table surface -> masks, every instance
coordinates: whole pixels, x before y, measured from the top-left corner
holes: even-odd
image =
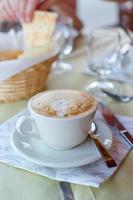
[[[60,200],[60,196],[58,182],[29,172],[12,167],[2,163],[0,163],[0,199],[3,200],[40,200]],[[71,185],[75,199],[76,200],[116,200],[133,200],[133,169],[132,171],[133,163],[133,153],[131,150],[130,152],[117,172],[109,181],[103,184],[100,188],[96,188],[72,184]],[[71,63],[73,67],[73,70],[62,75],[50,75],[47,84],[47,89],[73,89],[84,90],[85,86],[95,78],[87,75],[82,74],[83,69],[86,65],[86,55],[82,55],[75,59],[70,59],[66,61]],[[18,101],[18,102],[7,104],[0,104],[0,123],[2,123],[19,111],[27,106],[27,101]],[[127,104],[117,103],[115,101],[111,100],[108,105],[113,112],[117,114],[125,115],[133,117],[133,101]],[[115,83],[123,93],[127,93],[131,94],[133,90],[133,85],[121,84]]]

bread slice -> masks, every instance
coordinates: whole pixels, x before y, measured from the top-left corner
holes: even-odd
[[[28,23],[24,23],[22,24],[23,28],[24,37],[24,41],[26,49],[29,48],[41,46],[45,46],[46,44],[50,42],[51,38],[55,28],[57,16],[57,14],[52,12],[44,11],[36,11],[33,17],[33,18],[32,22]]]

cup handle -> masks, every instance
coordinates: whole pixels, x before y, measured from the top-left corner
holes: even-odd
[[[17,120],[16,125],[16,129],[18,132],[19,133],[24,136],[29,135],[27,136],[36,137],[40,139],[37,128],[35,122],[33,118],[29,116],[22,116]],[[32,128],[30,129],[32,130],[24,130],[24,128],[22,128],[25,122],[28,123],[29,122],[30,123]]]

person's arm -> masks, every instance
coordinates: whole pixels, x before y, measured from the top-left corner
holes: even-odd
[[[66,1],[58,0],[43,0],[45,1],[42,0],[42,3],[39,5],[38,6],[39,9],[47,9],[56,5],[56,6],[60,7],[60,6],[64,5],[64,9],[62,10],[64,10],[66,6],[71,10],[72,13],[73,11],[73,15],[76,11],[76,0],[64,0]]]
[[[59,0],[59,4],[65,3],[63,4],[70,8],[72,13],[75,14],[76,12],[76,0],[67,0],[65,1]]]

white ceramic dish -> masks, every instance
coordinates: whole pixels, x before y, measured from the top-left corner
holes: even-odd
[[[22,135],[19,134],[16,129],[12,131],[11,138],[11,142],[12,146],[17,153],[25,159],[37,164],[47,166],[47,167],[60,168],[75,167],[80,166],[91,163],[101,158],[101,157],[95,145],[92,140],[88,137],[85,142],[72,149],[64,151],[54,150],[49,148],[43,144],[42,143],[39,139]],[[96,123],[98,128],[97,133],[98,136],[101,141],[105,146],[108,150],[110,148],[113,140],[111,131],[110,130],[104,122],[100,120],[95,120]]]
[[[76,90],[49,90],[51,91],[46,91],[38,94],[32,97],[31,98],[28,103],[28,109],[30,113],[30,116],[22,116],[17,120],[16,125],[16,130],[22,135],[29,136],[29,134],[42,140],[43,143],[49,147],[58,150],[67,150],[72,148],[78,145],[84,141],[88,136],[88,130],[90,130],[93,119],[97,109],[97,102],[95,98],[91,96]],[[68,96],[67,95],[77,96],[78,97],[81,95],[86,95],[87,98],[91,98],[94,102],[93,106],[84,112],[70,117],[59,117],[55,116],[51,117],[44,114],[40,114],[33,109],[32,105],[32,101],[36,103],[37,101],[41,103],[40,97],[44,101],[51,96],[52,97],[59,95],[61,101],[65,102],[66,106]],[[58,103],[61,111],[59,111],[63,113],[64,107],[62,107],[60,103]],[[62,93],[66,98],[63,99]],[[57,108],[57,114],[58,112],[58,107],[54,109],[56,110]],[[28,127],[25,127],[27,123]],[[31,126],[30,130],[29,131],[29,127]]]

